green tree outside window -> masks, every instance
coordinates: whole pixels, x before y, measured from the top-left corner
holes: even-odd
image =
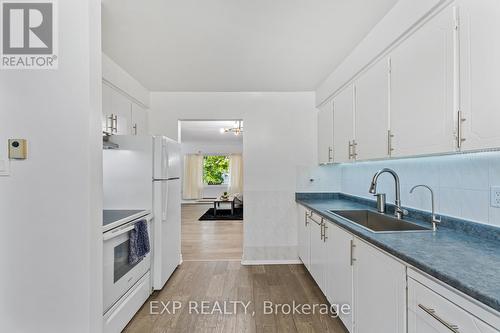
[[[204,183],[211,185],[219,185],[223,184],[225,179],[228,175],[229,171],[229,158],[226,156],[204,156],[204,160],[203,167],[204,168],[203,177]]]

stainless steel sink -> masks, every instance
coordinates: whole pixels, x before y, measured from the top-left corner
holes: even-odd
[[[401,220],[391,216],[367,210],[328,210],[329,213],[332,213],[347,219],[370,231],[377,233],[404,232],[416,232],[431,231],[433,230],[407,221]]]

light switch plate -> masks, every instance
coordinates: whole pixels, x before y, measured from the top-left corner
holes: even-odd
[[[491,206],[494,207],[500,208],[500,186],[493,186],[489,189],[491,189],[491,195],[490,193],[491,201]]]
[[[10,139],[8,140],[9,152],[9,159],[26,159],[27,157],[27,141],[24,139]]]

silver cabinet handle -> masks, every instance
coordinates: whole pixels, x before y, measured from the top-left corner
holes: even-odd
[[[352,159],[353,154],[352,153],[352,146],[353,148],[351,141],[349,141],[348,148],[349,160]]]
[[[111,115],[106,117],[106,132],[110,134],[112,134],[114,131],[114,116],[112,113]]]
[[[353,266],[355,261],[357,260],[354,257],[354,249],[356,246],[353,239],[351,239],[350,242],[350,262],[351,266]]]
[[[328,151],[328,158],[329,162],[332,162],[333,160],[333,147],[329,146]]]
[[[111,114],[109,117],[110,123],[109,132],[112,133],[117,133],[117,115]]]
[[[312,218],[312,212],[311,215],[307,217],[308,219],[312,221],[318,225],[320,225],[324,222],[319,222]]]
[[[326,235],[326,230],[328,227],[324,221],[323,220],[322,227],[322,238],[323,242],[327,242],[325,241],[329,238]]]
[[[134,132],[134,135],[137,135],[138,131],[137,124],[134,124],[133,128]]]
[[[391,156],[394,150],[392,146],[392,137],[393,139],[394,135],[391,130],[388,130],[388,140],[387,144],[388,148],[388,156]]]
[[[459,328],[457,325],[451,324],[446,321],[437,315],[435,310],[427,307],[421,304],[418,304],[418,307],[435,319],[447,328],[452,332],[457,333],[461,333],[459,332]]]
[[[355,139],[354,141],[353,139],[352,144],[352,148],[353,152],[352,154],[352,158],[355,159],[357,158],[357,146],[358,144]]]
[[[308,218],[309,216],[307,210],[305,213],[305,226],[307,227],[309,224]],[[312,215],[312,212],[311,213]]]
[[[457,114],[457,148],[460,149],[462,148],[462,143],[467,140],[464,138],[463,137],[463,132],[462,125],[464,121],[466,121],[465,117],[464,119],[463,116],[462,111],[458,111]]]

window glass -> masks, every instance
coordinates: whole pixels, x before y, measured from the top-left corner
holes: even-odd
[[[205,184],[212,185],[223,185],[229,183],[229,160],[228,156],[204,156],[203,167],[203,180]]]

